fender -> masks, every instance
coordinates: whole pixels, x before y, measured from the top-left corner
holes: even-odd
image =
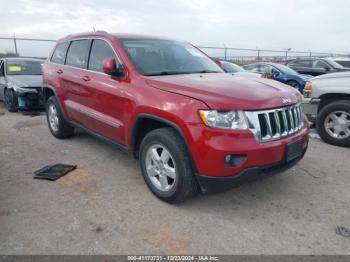
[[[44,90],[46,88],[51,90],[54,94],[57,99],[58,102],[62,113],[65,120],[69,122],[69,118],[68,120],[67,115],[64,107],[63,107],[58,95],[57,94],[57,93],[54,87],[50,85],[46,84],[42,87],[42,89],[44,97],[44,102],[45,104],[44,105],[46,110],[46,103],[47,101],[46,96]]]
[[[132,129],[131,146],[135,154],[135,151],[136,141],[138,133],[138,129],[139,125],[143,119],[151,119],[165,124],[175,129],[177,133],[178,133],[185,143],[186,148],[189,154],[191,161],[191,165],[195,173],[197,173],[197,169],[194,161],[192,155],[192,153],[188,145],[188,143],[185,136],[183,131],[182,130],[179,125],[169,120],[159,116],[146,113],[142,113],[137,116],[135,123]]]

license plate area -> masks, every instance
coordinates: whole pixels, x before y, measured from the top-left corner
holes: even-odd
[[[298,140],[288,144],[286,150],[286,161],[289,162],[301,156],[303,152],[303,146],[304,142],[303,139],[299,139],[301,140]]]

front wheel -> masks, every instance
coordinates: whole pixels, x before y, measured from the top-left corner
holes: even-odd
[[[8,111],[11,112],[17,112],[17,97],[15,93],[12,89],[6,89],[4,95],[4,99],[5,105]]]
[[[324,106],[318,114],[317,121],[317,129],[321,138],[327,143],[339,146],[350,146],[350,101],[346,100],[340,100],[342,101],[337,101]]]
[[[160,128],[152,131],[146,135],[141,144],[140,149],[140,162],[142,174],[147,185],[154,195],[165,202],[174,203],[182,202],[197,193],[199,188],[192,168],[190,155],[183,140],[173,128]]]
[[[64,118],[57,100],[54,96],[51,96],[47,101],[46,106],[47,120],[50,131],[55,138],[65,138],[70,137],[74,135],[74,128],[71,126],[69,124]]]

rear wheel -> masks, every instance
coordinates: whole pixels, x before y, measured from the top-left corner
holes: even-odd
[[[70,137],[74,135],[74,128],[71,126],[69,124],[64,118],[57,100],[56,97],[52,96],[47,100],[46,106],[47,120],[50,131],[56,138],[65,138]]]
[[[5,105],[8,111],[11,112],[17,112],[17,104],[18,104],[17,100],[17,96],[13,90],[11,89],[6,89],[4,95],[4,99]]]
[[[171,128],[161,128],[152,131],[145,136],[140,145],[140,162],[142,174],[146,183],[153,194],[163,201],[171,203],[178,203],[184,201],[197,193],[199,188],[191,166],[191,160],[184,141],[179,136],[176,131]]]
[[[317,129],[321,138],[327,143],[339,146],[350,146],[350,101],[346,100],[340,100],[342,101],[337,101],[324,106],[318,114],[317,121]]]

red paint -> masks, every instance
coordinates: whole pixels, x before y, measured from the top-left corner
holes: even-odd
[[[145,38],[140,36],[120,35],[113,35],[105,33],[96,33],[70,36],[58,42],[86,38],[91,39],[98,38],[107,40],[114,49],[121,61],[126,73],[125,78],[120,78],[101,73],[78,69],[63,65],[54,64],[47,60],[44,65],[44,86],[53,87],[59,99],[66,119],[70,121],[75,121],[102,135],[114,140],[132,151],[132,130],[139,115],[145,113],[165,119],[177,125],[183,133],[190,150],[198,172],[203,175],[210,176],[225,176],[234,175],[248,167],[260,167],[272,165],[282,161],[287,143],[303,138],[307,145],[309,129],[307,125],[298,133],[286,138],[270,142],[257,142],[252,133],[248,131],[223,130],[210,128],[205,126],[199,116],[198,109],[231,109],[258,110],[284,106],[281,98],[290,98],[293,104],[300,102],[300,96],[298,91],[272,80],[245,78],[224,73],[210,74],[197,74],[147,77],[138,73],[133,66],[127,55],[121,47],[118,39],[127,38]],[[247,154],[247,160],[239,167],[224,167],[224,154]],[[107,60],[104,64],[104,71],[110,73],[116,64]],[[94,116],[80,113],[78,109],[87,111]],[[105,118],[109,124],[99,121],[98,118]]]

